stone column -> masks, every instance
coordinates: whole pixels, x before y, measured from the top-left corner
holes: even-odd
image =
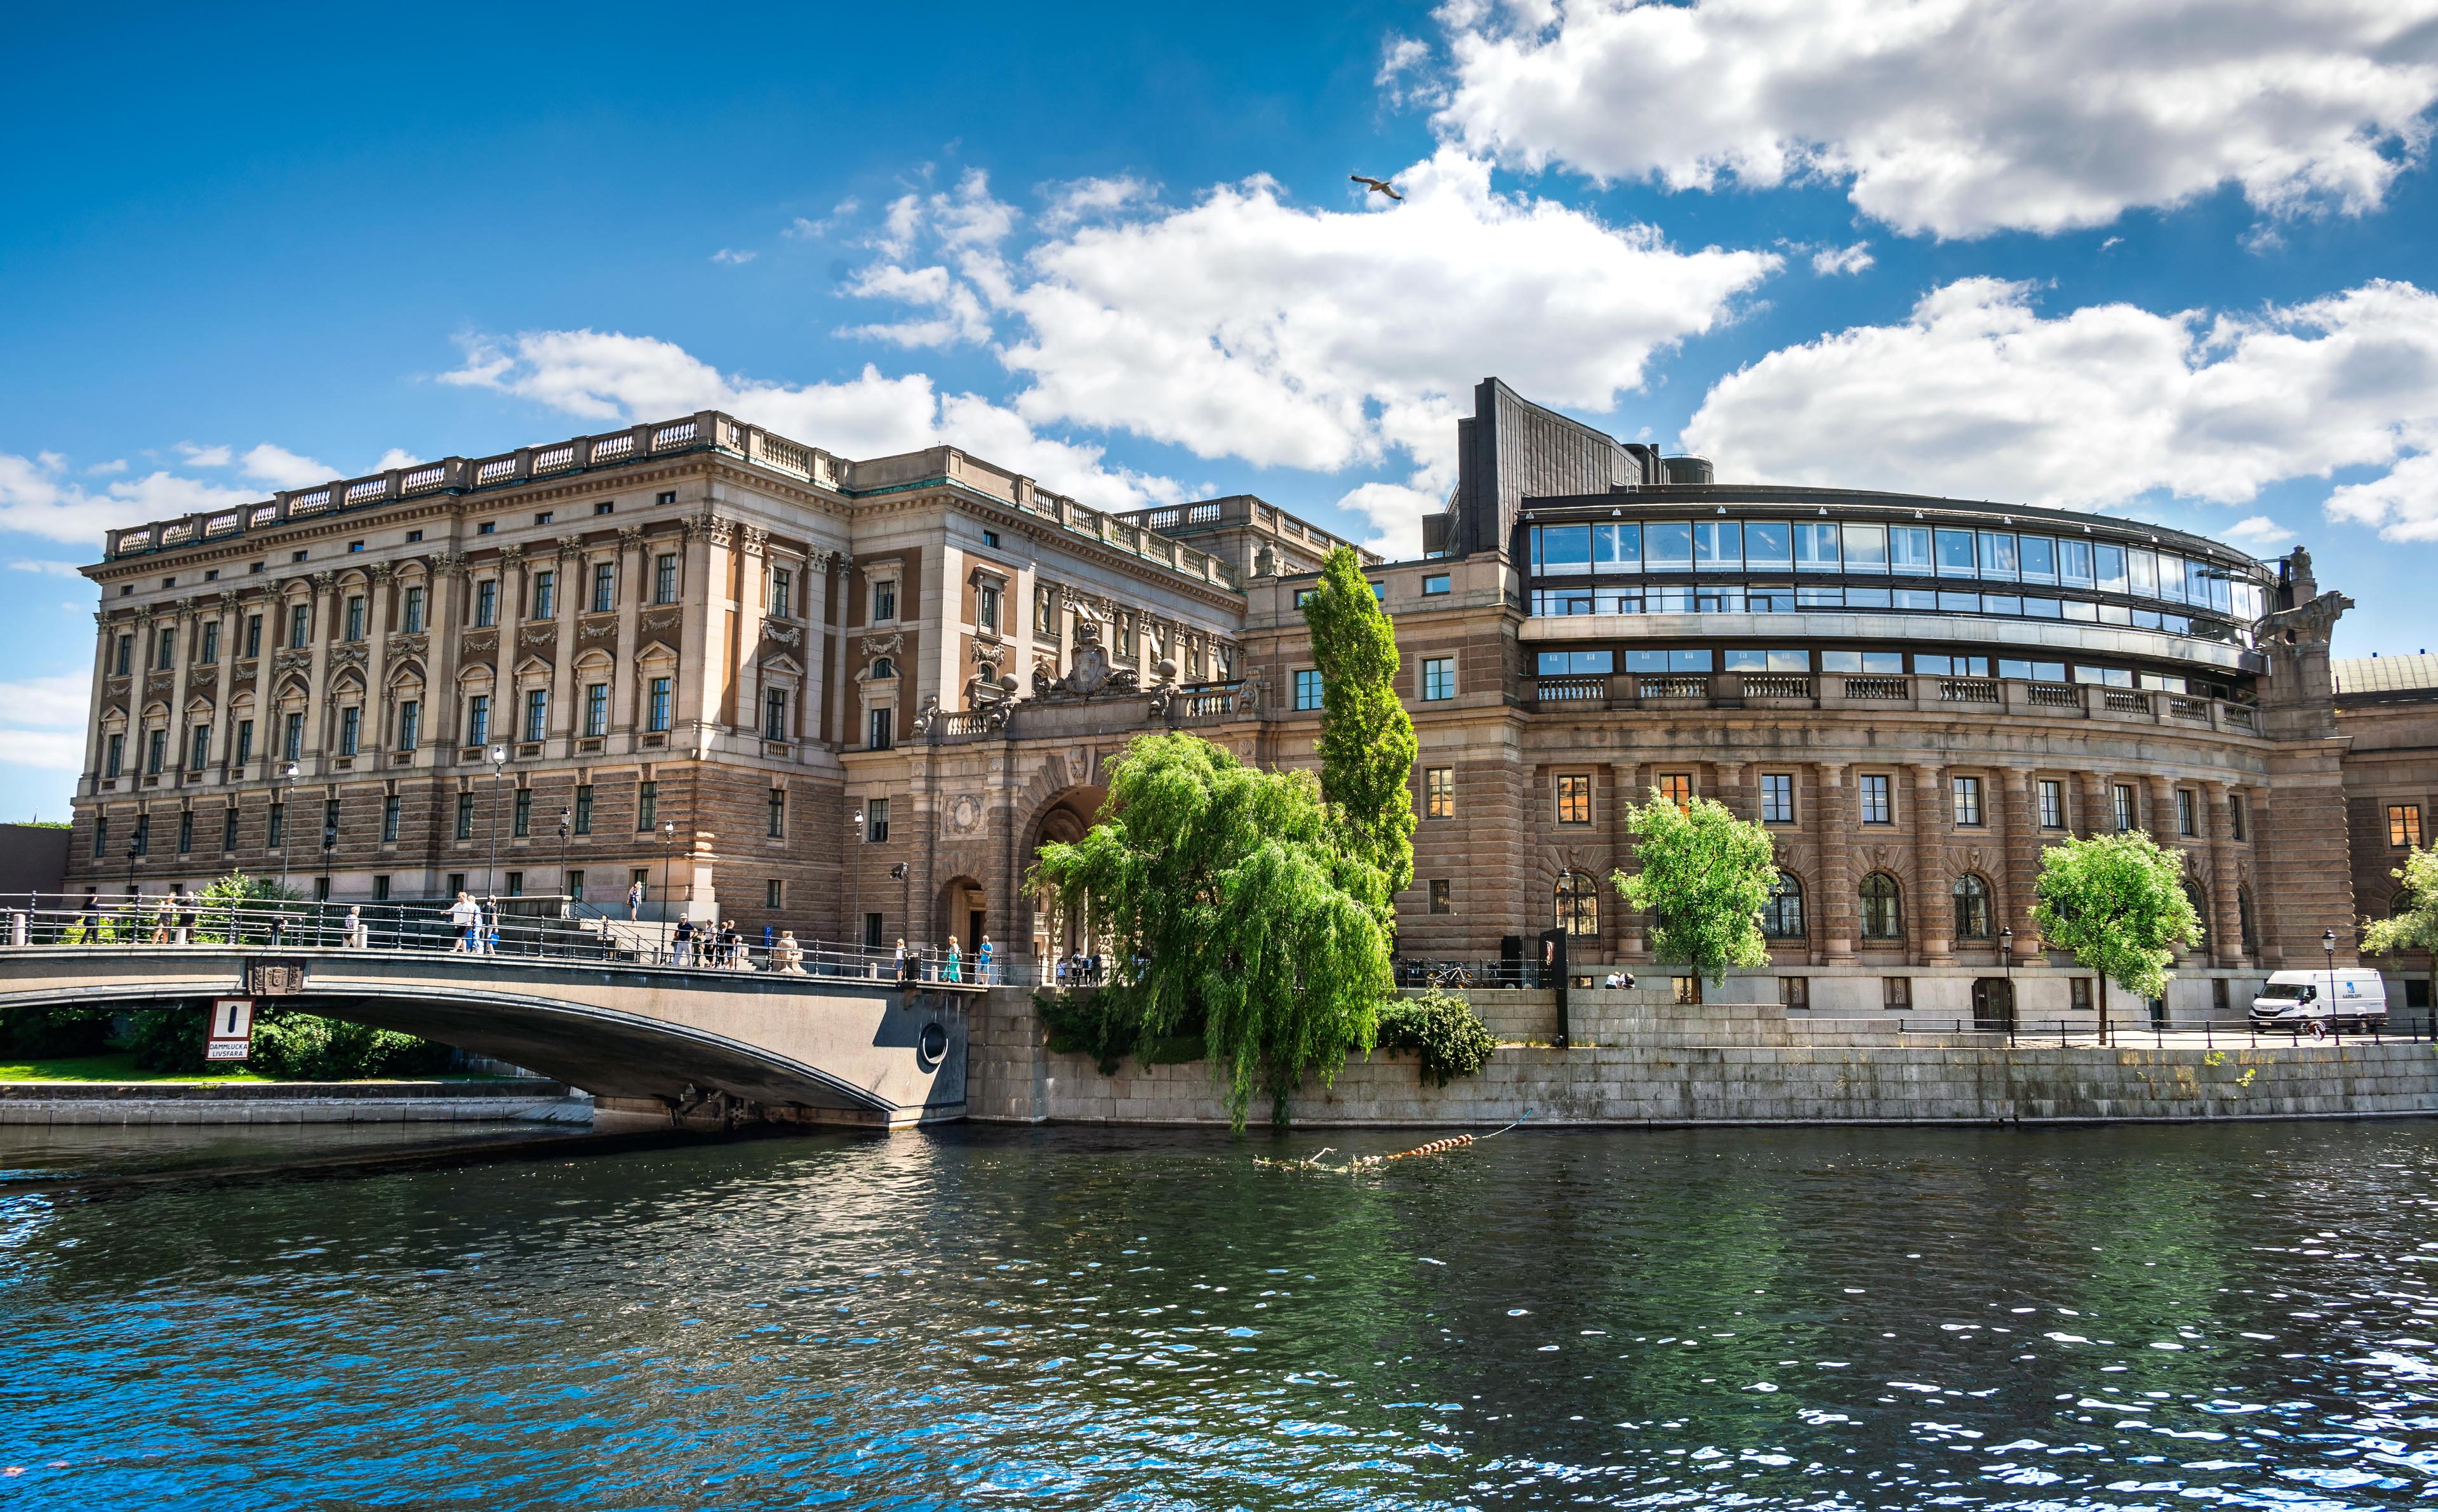
[[[2010,766],[1999,772],[2003,789],[2004,840],[2005,862],[2005,918],[2015,931],[2016,956],[2038,958],[2041,948],[2039,931],[2033,916],[2041,847],[2031,800],[2030,772]]]
[[[799,611],[804,636],[799,659],[804,669],[802,690],[797,700],[796,730],[801,740],[819,740],[821,733],[821,714],[829,682],[823,660],[830,566],[833,554],[817,547],[808,552],[803,574],[804,601]]]
[[[231,706],[236,663],[239,656],[243,615],[239,599],[235,591],[222,591],[216,601],[222,632],[214,699],[214,719],[222,725],[218,743],[223,767],[235,758],[235,723]]]
[[[1817,836],[1819,863],[1815,879],[1818,939],[1824,963],[1831,966],[1856,963],[1855,886],[1850,866],[1852,806],[1846,783],[1846,768],[1843,763],[1817,763],[1817,796],[1813,828]]]
[[[1755,800],[1748,798],[1743,782],[1746,765],[1740,762],[1719,761],[1713,763],[1718,787],[1717,800],[1740,819],[1757,820],[1758,817]]]
[[[2181,837],[2177,821],[2173,782],[2167,776],[2154,773],[2146,777],[2146,813],[2144,827],[2155,842],[2171,850],[2179,846]]]
[[[583,578],[588,567],[581,538],[573,536],[558,539],[556,568],[558,585],[551,693],[551,724],[553,730],[564,732],[560,754],[574,756],[575,749],[574,739],[580,729],[580,690],[575,681],[574,667],[578,619],[589,604]]]
[[[2112,796],[2108,773],[2086,770],[2077,773],[2081,799],[2079,834],[2086,838],[2112,832],[2114,825]]]
[[[831,742],[843,749],[857,744],[848,723],[848,649],[856,608],[852,554],[841,551],[834,563],[838,580],[836,629],[830,640],[830,674]],[[1030,675],[1030,659],[1013,670],[1020,679]],[[1022,622],[1027,638],[1032,633],[1029,604]],[[1029,657],[1029,651],[1018,654]]]
[[[1910,932],[1916,944],[1916,964],[1947,964],[1952,962],[1951,880],[1948,876],[1945,838],[1948,828],[1948,813],[1941,786],[1942,768],[1934,765],[1914,765],[1913,816],[1915,846],[1915,880],[1911,908]]]
[[[184,780],[191,741],[186,722],[189,669],[196,652],[195,600],[179,600],[175,606],[170,623],[173,636],[172,677],[168,726],[173,745],[169,767],[179,775],[178,783]]]
[[[99,609],[93,615],[97,629],[97,643],[88,706],[88,718],[83,774],[87,779],[97,785],[103,739],[101,722],[105,692],[117,628]],[[99,791],[96,784],[90,791]]]
[[[730,558],[736,530],[733,521],[707,512],[688,521],[686,556],[680,568],[685,585],[676,704],[672,717],[690,754],[702,750],[709,728],[718,721],[729,672],[727,639],[718,632],[727,614]],[[681,742],[673,730],[669,753],[677,756]]]
[[[453,551],[428,557],[430,600],[423,745],[453,750],[460,744],[464,732],[459,683],[462,628],[468,614],[469,581],[464,557]]]
[[[392,711],[385,682],[390,631],[387,615],[395,571],[394,564],[382,561],[371,567],[367,607],[367,640],[364,663],[365,684],[360,750],[374,759],[366,764],[377,767],[386,757]]]
[[[761,736],[761,686],[759,654],[768,605],[768,531],[747,525],[738,531],[738,557],[733,657],[736,667],[736,704],[730,720],[742,738],[758,743]]]
[[[325,748],[325,724],[329,709],[329,672],[333,636],[336,629],[333,606],[336,573],[327,571],[312,574],[309,700],[304,734],[305,771],[318,771],[316,761]],[[293,815],[289,817],[292,829],[295,818]],[[288,848],[293,850],[292,837]]]
[[[491,720],[488,744],[513,745],[518,730],[514,670],[524,606],[524,562],[522,547],[511,545],[502,550],[499,568]]]
[[[2244,963],[2237,892],[2236,853],[2233,837],[2231,785],[2213,780],[2206,784],[2208,807],[2208,852],[2211,880],[2211,919],[2209,923],[2215,964],[2223,967],[2239,967]]]
[[[616,607],[619,615],[612,673],[611,729],[631,737],[642,722],[638,694],[640,683],[635,662],[640,647],[640,617],[649,593],[649,553],[642,527],[625,527],[618,532]]]

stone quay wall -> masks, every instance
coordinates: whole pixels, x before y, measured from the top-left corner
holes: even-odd
[[[473,1122],[519,1121],[584,1124],[592,1120],[592,1099],[559,1083],[538,1079],[492,1082],[402,1081],[387,1082],[72,1083],[29,1082],[0,1085],[0,1125],[171,1125]]]
[[[1576,1036],[1599,1042],[1564,1049],[1543,1045],[1503,1045],[1480,1073],[1440,1089],[1422,1082],[1413,1056],[1382,1054],[1347,1063],[1330,1089],[1309,1082],[1290,1102],[1293,1120],[1306,1126],[1500,1126],[1528,1116],[1535,1125],[1600,1126],[2157,1121],[2438,1115],[2438,1046],[2417,1042],[2254,1043],[2237,1029],[2224,1044],[2008,1045],[2002,1034],[1909,1034],[1872,1020],[1792,1020],[1769,1004],[1610,1003],[1589,1017],[1576,993]],[[998,990],[973,1019],[967,1116],[980,1121],[1224,1126],[1226,1105],[1205,1064],[1143,1065],[1130,1060],[1106,1077],[1087,1056],[1055,1053],[1025,992]],[[1496,993],[1510,1013],[1547,994]]]

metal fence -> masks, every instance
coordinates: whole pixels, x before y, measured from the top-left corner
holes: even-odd
[[[2004,1035],[2009,1046],[2094,1046],[2170,1047],[2256,1047],[2263,1045],[2419,1042],[2438,1041],[2438,1020],[2426,1011],[2372,1021],[2360,1029],[2342,1029],[2321,1020],[2322,1034],[2314,1035],[2307,1026],[2269,1028],[2245,1020],[2140,1018],[2110,1021],[2104,1031],[2095,1018],[2011,1021],[1966,1016],[1934,1017],[1915,1014],[1834,1016],[1805,1013],[1801,1021],[1813,1024],[1893,1025],[1900,1033]]]

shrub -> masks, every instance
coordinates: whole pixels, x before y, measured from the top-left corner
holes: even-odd
[[[1389,1000],[1379,1010],[1379,1044],[1386,1048],[1414,1050],[1420,1057],[1422,1077],[1436,1086],[1446,1086],[1455,1077],[1478,1074],[1496,1046],[1495,1038],[1466,1000],[1436,987],[1417,996]]]
[[[203,1060],[209,1011],[201,1008],[172,1007],[137,1011],[132,1042],[136,1064],[141,1069],[208,1075],[247,1071],[279,1080],[336,1081],[433,1074],[448,1067],[450,1048],[411,1035],[284,1009],[260,1009],[256,1015],[250,1059],[243,1063],[207,1063]]]
[[[64,1007],[21,1009],[0,1011],[0,1055],[34,1060],[84,1057],[105,1053],[111,1034],[111,1012],[105,1009]]]

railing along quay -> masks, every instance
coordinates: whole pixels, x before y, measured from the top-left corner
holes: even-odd
[[[1525,695],[1538,708],[1566,711],[1655,709],[1677,711],[1694,707],[1805,709],[1909,708],[1946,712],[1960,705],[2005,712],[2208,729],[2246,735],[2258,734],[2257,712],[2247,704],[2159,692],[2086,684],[1934,676],[1767,673],[1555,675],[1526,678]]]

